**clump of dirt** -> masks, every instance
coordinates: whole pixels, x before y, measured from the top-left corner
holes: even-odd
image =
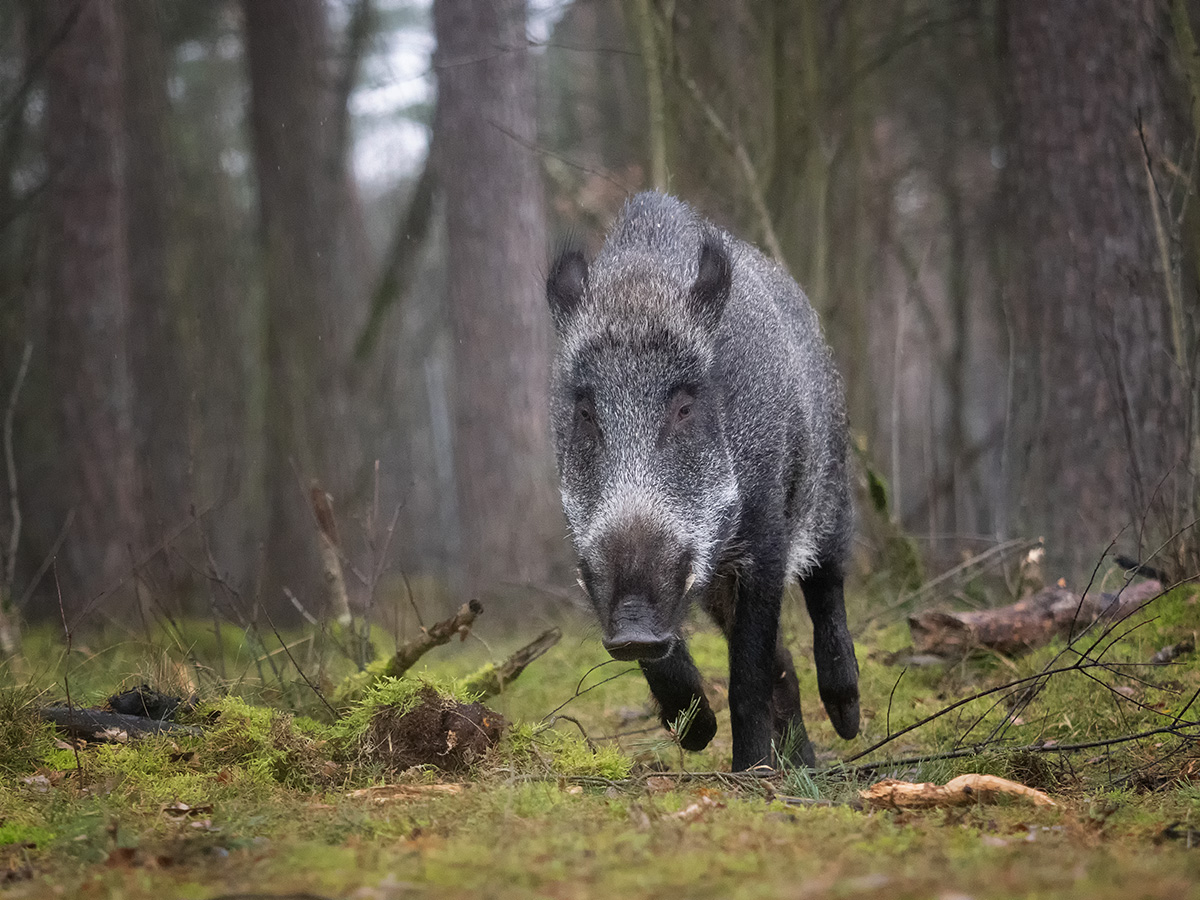
[[[430,765],[448,772],[459,772],[479,761],[488,750],[498,742],[507,724],[502,716],[477,702],[463,703],[441,694],[430,685],[420,688],[413,705],[403,712],[389,706],[381,706],[375,710],[363,734],[361,748],[364,755],[392,770],[402,770],[415,766]]]

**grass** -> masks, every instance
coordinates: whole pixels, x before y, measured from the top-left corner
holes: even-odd
[[[429,767],[390,775],[356,750],[355,738],[380,706],[403,712],[425,682],[462,696],[461,679],[527,639],[483,634],[488,641],[443,647],[415,677],[379,684],[336,725],[285,657],[274,659],[279,674],[262,664],[263,649],[226,632],[222,661],[200,624],[194,641],[158,638],[110,643],[101,632],[80,643],[69,659],[50,633],[33,633],[19,675],[5,671],[0,698],[0,871],[10,897],[211,898],[237,893],[305,894],[332,897],[777,897],[1200,897],[1200,825],[1200,745],[1164,735],[1072,753],[1031,752],[1020,747],[1108,740],[1171,723],[1200,687],[1200,663],[1195,655],[1167,668],[1142,667],[1153,653],[1200,630],[1196,592],[1179,589],[1127,623],[1095,651],[1112,667],[1063,672],[1048,679],[1027,705],[1014,707],[999,694],[972,702],[893,741],[865,758],[877,768],[838,766],[846,758],[963,697],[1079,659],[1060,643],[1017,658],[991,656],[904,671],[885,662],[908,638],[903,623],[879,624],[859,634],[864,732],[852,742],[838,740],[818,701],[806,621],[792,610],[785,621],[821,769],[786,771],[769,783],[745,778],[661,779],[655,771],[727,771],[731,756],[723,640],[698,623],[691,644],[718,717],[718,737],[702,754],[680,752],[656,720],[636,666],[608,661],[595,638],[576,628],[489,705],[510,721],[506,739],[468,773],[449,777]],[[39,721],[37,706],[61,700],[63,671],[69,672],[73,701],[91,703],[141,681],[203,695],[189,717],[204,733],[85,747],[76,754]],[[914,812],[864,811],[849,805],[858,788],[883,777],[941,781],[965,772],[996,773],[1047,791],[1061,804],[1056,810],[1009,804]],[[385,780],[409,786],[393,802],[354,792]],[[331,693],[350,667],[323,659],[321,687]],[[938,759],[958,746],[970,755]],[[301,667],[312,658],[293,649]]]

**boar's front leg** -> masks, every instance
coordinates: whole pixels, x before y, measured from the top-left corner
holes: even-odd
[[[711,741],[717,730],[716,718],[705,695],[699,673],[682,639],[676,639],[667,655],[657,660],[641,661],[640,665],[652,693],[660,708],[660,718],[664,727],[669,728],[679,715],[690,707],[694,700],[698,701],[697,711],[684,733],[678,736],[680,745],[686,750],[697,751],[704,749]]]
[[[770,765],[773,730],[772,700],[777,680],[777,640],[784,579],[783,561],[758,558],[739,575],[732,627],[729,633],[730,682],[729,691],[733,744],[733,771],[739,771],[763,764]]]
[[[845,614],[843,587],[844,578],[841,565],[833,563],[822,563],[799,580],[813,626],[814,656],[820,696],[834,728],[842,738],[851,739],[858,733],[860,716],[857,661]]]

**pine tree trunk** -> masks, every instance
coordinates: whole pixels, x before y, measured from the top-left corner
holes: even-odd
[[[337,457],[332,444],[344,425],[338,392],[340,372],[336,352],[342,332],[335,286],[340,168],[330,164],[331,132],[324,128],[331,106],[328,27],[322,0],[243,0],[251,93],[251,121],[258,187],[266,293],[266,455],[264,476],[270,505],[263,598],[274,607],[286,585],[308,606],[320,609],[322,592],[316,531],[307,504],[307,480],[317,478],[339,496],[343,481],[331,469]]]
[[[128,283],[121,158],[121,43],[114,0],[91,0],[80,9],[74,25],[48,58],[46,72],[46,151],[50,182],[47,209],[48,257],[47,288],[52,320],[52,363],[60,414],[58,495],[75,516],[56,569],[67,608],[76,608],[127,573],[139,539],[138,481],[129,359]],[[54,23],[62,22],[77,4],[68,0],[55,0],[51,11]]]
[[[554,495],[546,391],[549,351],[549,320],[541,280],[547,253],[541,186],[536,151],[534,81],[525,31],[525,8],[522,0],[436,0],[434,5],[439,93],[436,120],[439,173],[445,199],[450,257],[447,289],[455,341],[456,418],[455,455],[459,515],[462,523],[466,585],[470,593],[499,590],[513,583],[544,582],[563,553],[563,526]]]
[[[144,470],[144,511],[149,537],[156,538],[184,519],[192,498],[188,483],[187,407],[188,399],[178,321],[180,311],[169,284],[172,208],[177,192],[172,170],[168,132],[167,57],[159,4],[154,0],[123,0],[118,6],[123,38],[123,98],[125,223],[128,258],[131,335],[130,352],[135,395],[134,422],[138,457]]]
[[[1156,270],[1149,194],[1138,130],[1139,117],[1151,136],[1162,137],[1164,100],[1156,60],[1156,4],[1150,0],[1075,0],[1071,2],[1008,4],[1007,30],[1013,109],[1012,222],[1018,272],[1011,298],[1016,328],[1017,402],[1011,457],[1028,463],[1015,483],[1019,525],[1029,534],[1045,534],[1052,567],[1090,570],[1109,541],[1130,525],[1120,544],[1127,549],[1141,540],[1141,522],[1155,518],[1155,486],[1180,459],[1179,417],[1173,408],[1160,273]]]

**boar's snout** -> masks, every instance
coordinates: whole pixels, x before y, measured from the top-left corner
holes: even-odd
[[[662,635],[653,627],[647,598],[643,596],[629,596],[621,599],[617,606],[617,612],[611,633],[603,640],[604,647],[614,659],[625,661],[643,660],[648,661],[662,658],[669,652],[673,639],[671,635]]]
[[[640,517],[611,530],[598,543],[598,565],[587,567],[604,631],[604,646],[615,659],[647,661],[662,658],[670,652],[687,608],[685,581],[692,567],[692,554],[683,549],[675,537],[656,523]]]

